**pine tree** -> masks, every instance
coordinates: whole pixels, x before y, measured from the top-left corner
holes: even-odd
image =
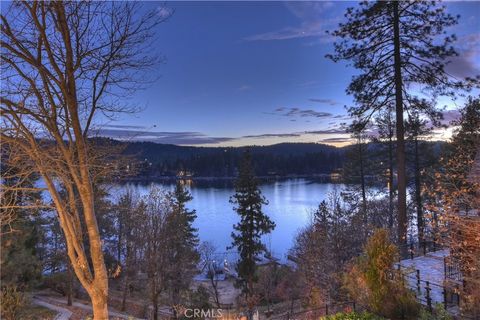
[[[259,260],[259,256],[267,251],[261,240],[262,236],[269,233],[275,228],[275,224],[262,210],[262,206],[268,204],[268,202],[259,189],[257,180],[254,173],[250,152],[246,151],[242,162],[239,169],[239,175],[235,185],[235,194],[231,197],[230,201],[234,206],[234,208],[241,220],[234,227],[232,247],[236,247],[240,257],[237,266],[237,271],[239,279],[238,284],[242,289],[245,296],[250,313],[251,313],[255,304],[254,293],[254,283],[257,281],[256,276],[256,264]]]
[[[1,245],[0,254],[0,267],[2,271],[0,278],[2,286],[11,285],[18,286],[22,291],[26,288],[32,285],[41,278],[41,264],[37,257],[38,244],[41,233],[39,226],[41,222],[40,212],[41,192],[35,185],[38,177],[32,174],[24,179],[18,177],[19,168],[7,165],[3,162],[1,166],[2,182],[0,198],[0,241]],[[16,192],[8,187],[15,186],[19,191]]]
[[[193,224],[197,216],[195,210],[191,210],[186,207],[186,204],[193,199],[189,191],[185,189],[181,181],[177,181],[174,191],[168,194],[172,205],[172,213],[169,219],[169,229],[174,230],[168,249],[169,253],[169,261],[174,266],[167,278],[168,283],[167,285],[170,295],[170,302],[172,306],[175,306],[181,303],[181,293],[189,289],[192,279],[196,272],[196,267],[200,257],[197,248],[199,243],[198,234],[198,229],[194,228]],[[176,310],[177,309],[173,308],[175,318],[177,317]]]
[[[454,90],[463,87],[464,83],[460,81],[452,81],[450,76],[445,72],[445,65],[448,58],[457,54],[451,45],[455,40],[455,36],[447,36],[441,39],[445,28],[456,24],[459,19],[445,12],[445,7],[438,7],[434,2],[418,1],[386,1],[366,2],[361,3],[359,8],[348,8],[345,15],[347,22],[340,24],[338,30],[331,33],[342,41],[335,43],[335,55],[326,55],[334,61],[351,60],[354,67],[363,71],[358,75],[354,76],[346,92],[353,95],[356,105],[349,109],[349,113],[366,124],[376,112],[389,107],[391,104],[395,105],[396,119],[398,192],[398,241],[405,244],[407,237],[406,177],[404,131],[404,111],[416,110],[432,118],[438,117],[434,100],[429,101],[415,97],[409,88],[414,84],[416,88],[421,88],[428,96],[435,97],[441,94],[454,95]]]

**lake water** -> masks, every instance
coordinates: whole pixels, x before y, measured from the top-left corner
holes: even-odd
[[[298,231],[309,223],[313,212],[321,201],[327,198],[329,192],[336,188],[341,188],[342,185],[323,182],[301,178],[264,182],[260,184],[261,191],[268,201],[268,205],[264,206],[264,211],[276,224],[275,230],[263,239],[266,245],[276,257],[284,259],[287,252],[292,247],[294,238]],[[231,244],[231,233],[234,225],[238,220],[237,216],[228,200],[235,193],[232,183],[227,181],[205,182],[200,181],[186,184],[194,199],[187,206],[197,211],[197,217],[195,224],[201,241],[209,241],[214,244],[219,252],[226,251],[226,247]],[[162,182],[146,183],[130,183],[116,187],[122,189],[129,187],[136,191],[141,195],[147,194],[152,184],[170,190],[174,187],[174,183]],[[122,190],[117,190],[112,194],[118,194]]]

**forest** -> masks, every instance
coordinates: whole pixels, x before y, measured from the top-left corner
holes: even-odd
[[[1,319],[249,319],[480,319],[480,77],[457,78],[445,71],[450,59],[461,54],[456,48],[456,38],[449,29],[463,21],[439,2],[379,1],[351,3],[341,23],[327,33],[336,40],[330,52],[324,58],[357,70],[344,90],[355,102],[346,109],[351,120],[345,127],[353,142],[341,148],[314,143],[285,143],[266,146],[224,147],[195,147],[120,141],[92,135],[96,119],[140,112],[127,103],[129,96],[151,84],[148,74],[161,60],[157,53],[149,49],[156,33],[171,17],[143,7],[141,2],[9,2],[7,14],[1,13],[1,244]],[[311,211],[309,222],[297,232],[285,257],[274,256],[264,240],[281,224],[266,213],[270,200],[263,194],[260,181],[266,176],[314,175],[338,174],[342,181]],[[230,177],[235,183],[229,202],[237,222],[221,227],[231,230],[228,251],[200,238],[196,220],[205,213],[191,207],[193,196],[187,180],[197,177]],[[455,99],[459,116],[448,124],[452,135],[437,142],[433,137],[433,129],[445,128],[439,97]],[[153,179],[170,176],[176,182],[171,190],[151,184],[143,195],[132,188],[116,189],[111,186],[133,179]]]

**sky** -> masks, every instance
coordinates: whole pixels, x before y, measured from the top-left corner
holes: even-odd
[[[352,104],[352,98],[346,95],[345,90],[355,70],[344,63],[335,63],[325,58],[325,54],[333,52],[333,40],[325,31],[332,30],[342,21],[346,8],[358,4],[344,1],[302,2],[202,2],[143,2],[143,10],[156,10],[159,15],[171,14],[168,20],[159,26],[150,48],[166,59],[152,71],[159,78],[146,89],[132,96],[130,102],[143,110],[133,115],[122,115],[115,121],[96,122],[103,135],[121,139],[150,141],[183,145],[217,146],[264,145],[285,142],[311,142],[341,145],[349,142],[348,135],[344,133],[341,124],[350,121],[344,107]],[[459,24],[449,30],[458,36],[457,48],[460,54],[451,64],[449,71],[458,76],[480,74],[480,2],[446,2],[448,12],[461,15]],[[446,120],[457,117],[459,102],[441,101],[447,107]],[[448,132],[440,132],[439,138],[448,136]]]

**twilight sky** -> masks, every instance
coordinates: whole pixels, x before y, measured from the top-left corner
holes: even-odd
[[[326,35],[325,30],[333,30],[342,19],[346,8],[356,4],[356,2],[165,2],[144,2],[145,9],[155,9],[161,15],[174,11],[169,20],[159,26],[157,39],[150,47],[167,59],[155,71],[160,78],[147,89],[136,94],[129,103],[140,106],[144,110],[134,115],[124,115],[114,122],[98,122],[102,134],[121,139],[142,140],[173,144],[214,146],[263,145],[284,142],[315,142],[341,144],[349,137],[340,130],[340,123],[348,121],[344,106],[352,103],[351,98],[345,94],[345,89],[355,71],[343,63],[334,63],[323,56],[333,51],[332,39]],[[446,2],[449,12],[461,15],[460,23],[450,30],[459,37],[457,46],[460,56],[449,66],[449,71],[457,76],[480,74],[480,2]],[[446,120],[456,116],[456,107],[451,101],[440,101],[448,107]]]

